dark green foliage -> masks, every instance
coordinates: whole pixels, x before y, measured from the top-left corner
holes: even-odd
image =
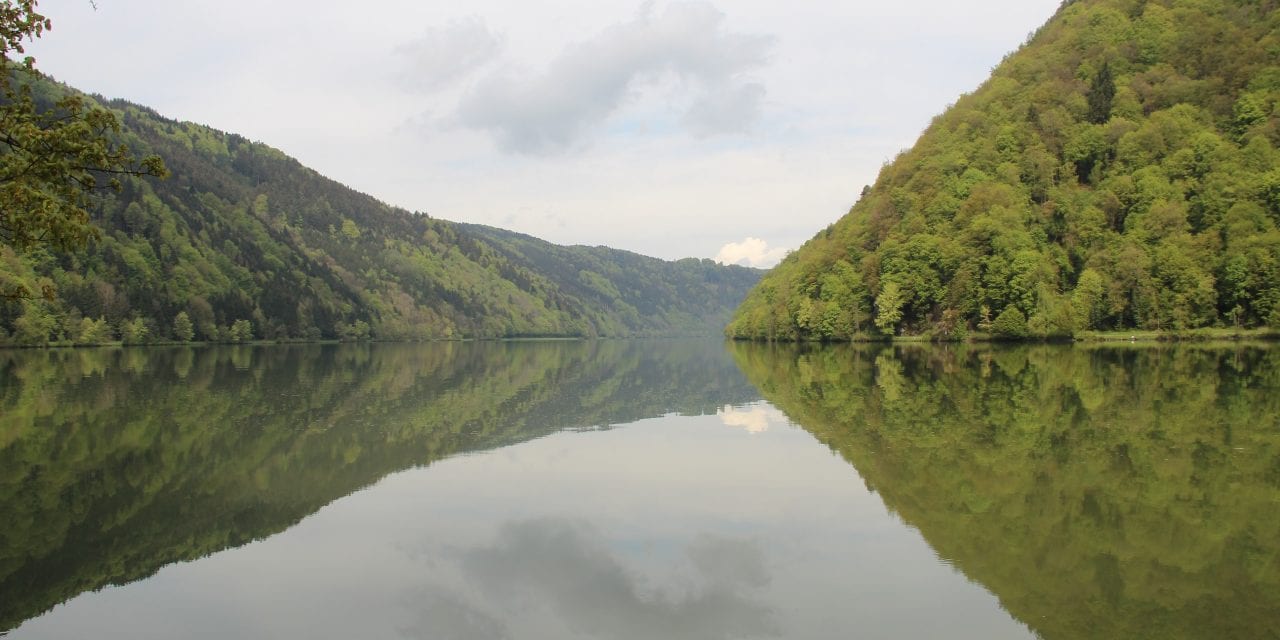
[[[1068,336],[1078,331],[1124,329],[1178,330],[1233,325],[1249,328],[1280,324],[1280,78],[1280,11],[1275,3],[1238,0],[1080,0],[1068,3],[1017,52],[1007,57],[986,83],[935,119],[913,148],[893,161],[845,217],[790,255],[761,282],[736,313],[725,332],[737,338],[781,340],[846,340],[903,334],[943,336],[982,327],[984,307],[992,314],[1014,306],[1026,317],[1028,337]],[[870,309],[876,322],[814,323],[812,319],[848,313],[861,317]],[[826,291],[841,283],[855,298],[836,303]]]
[[[735,356],[749,379],[793,421],[847,460],[892,513],[922,534],[938,557],[990,591],[1007,611],[1042,639],[1112,638],[1141,639],[1277,638],[1280,628],[1280,434],[1280,350],[1253,346],[1155,348],[1019,346],[986,349],[903,346],[896,348],[840,345],[811,347],[735,343]]]
[[[0,344],[77,343],[80,318],[103,320],[112,331],[129,340],[187,340],[172,319],[185,312],[195,340],[220,341],[339,338],[358,339],[442,339],[529,336],[592,336],[710,334],[717,332],[761,272],[694,260],[668,262],[604,248],[560,247],[531,238],[447,222],[396,209],[321,176],[268,146],[194,124],[171,121],[137,105],[114,101],[108,105],[129,148],[163,157],[173,174],[167,181],[123,180],[121,193],[97,199],[94,221],[100,239],[82,251],[62,252],[46,247],[20,254],[0,246],[0,289],[56,290],[53,299],[28,302],[0,300]],[[141,333],[124,325],[139,318],[147,329]],[[41,89],[52,94],[74,91],[48,84]]]
[[[1109,63],[1104,62],[1102,66],[1093,78],[1086,96],[1088,107],[1088,120],[1095,124],[1105,124],[1110,118],[1113,102],[1116,92],[1116,87]]]

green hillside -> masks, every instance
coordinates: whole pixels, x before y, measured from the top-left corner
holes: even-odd
[[[553,280],[562,292],[609,317],[621,318],[627,326],[644,327],[659,318],[668,328],[657,325],[663,331],[712,327],[714,333],[719,332],[748,291],[760,279],[761,271],[735,266],[727,267],[706,259],[688,258],[673,262],[664,262],[635,253],[602,247],[566,246],[552,244],[527,235],[486,226],[462,224],[461,229],[491,245],[503,259],[522,265]]]
[[[131,343],[179,338],[174,319],[185,313],[198,340],[357,338],[412,339],[476,337],[676,335],[717,333],[761,272],[696,260],[668,262],[604,248],[560,247],[536,239],[456,224],[394,208],[323,177],[272,147],[203,126],[166,119],[141,106],[99,100],[117,113],[124,126],[123,138],[136,153],[161,155],[173,175],[168,180],[130,180],[119,195],[106,192],[94,213],[102,238],[84,251],[65,255],[46,249],[20,255],[0,247],[0,291],[56,289],[54,300],[0,298],[0,344],[94,343],[119,338]],[[45,99],[66,88],[47,83],[37,88]]]
[[[905,334],[957,337],[976,329],[1007,337],[1070,335],[1080,330],[1280,326],[1280,113],[1280,5],[1273,0],[1071,0],[1018,51],[1005,58],[986,83],[938,116],[912,148],[890,162],[844,218],[814,237],[763,279],[735,315],[726,332],[737,339],[838,340]]]

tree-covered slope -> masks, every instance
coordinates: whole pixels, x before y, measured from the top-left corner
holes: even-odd
[[[726,333],[739,338],[823,340],[902,333],[953,336],[975,328],[1006,335],[1068,335],[1079,330],[1127,328],[1175,329],[1214,326],[1280,326],[1280,113],[1280,13],[1274,0],[1077,0],[1069,2],[1018,51],[1005,58],[986,83],[938,116],[913,147],[888,164],[847,215],[812,239],[766,276],[737,311]]]
[[[168,120],[145,108],[119,101],[108,103],[124,124],[123,138],[135,152],[161,155],[173,175],[167,180],[129,180],[120,194],[105,193],[94,216],[102,237],[83,252],[55,253],[46,248],[20,255],[0,247],[0,291],[56,289],[54,300],[0,298],[0,343],[43,344],[51,341],[98,342],[116,337],[131,341],[181,337],[173,322],[180,313],[190,319],[196,339],[371,337],[390,339],[554,335],[666,335],[716,332],[759,275],[755,270],[690,261],[671,263],[613,250],[557,247],[531,238],[521,239],[521,252],[507,250],[516,241],[495,243],[468,227],[394,208],[323,177],[269,146],[198,125]],[[582,268],[547,271],[524,255],[555,255]],[[49,83],[38,88],[46,98],[66,89]],[[685,291],[716,291],[711,298],[683,297]],[[636,281],[636,274],[660,280]]]
[[[463,224],[462,229],[492,245],[503,258],[551,278],[564,293],[585,302],[591,311],[601,316],[622,318],[628,325],[647,326],[660,332],[678,332],[705,327],[717,333],[729,319],[732,312],[760,277],[761,271],[735,266],[726,267],[708,259],[688,258],[672,262],[661,261],[635,253],[603,247],[555,245],[527,235],[486,226]]]

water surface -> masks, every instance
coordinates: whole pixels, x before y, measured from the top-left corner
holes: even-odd
[[[1280,364],[1268,348],[1090,350],[1066,347],[995,349],[778,348],[685,341],[369,345],[0,352],[0,625],[13,638],[328,637],[413,638],[1276,637],[1280,594]]]

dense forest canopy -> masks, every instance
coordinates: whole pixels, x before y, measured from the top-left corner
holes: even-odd
[[[198,125],[168,120],[139,105],[101,101],[122,123],[120,138],[131,150],[162,157],[172,174],[168,180],[125,179],[119,194],[105,193],[93,211],[99,239],[84,250],[71,252],[45,246],[21,253],[0,246],[0,291],[54,291],[52,299],[0,297],[0,344],[39,345],[55,342],[93,344],[107,341],[295,339],[341,338],[430,339],[473,337],[691,335],[717,333],[761,272],[694,259],[669,262],[605,248],[559,247],[530,237],[452,223],[394,208],[323,177],[267,145]],[[34,87],[35,101],[50,105],[73,90],[47,81]]]
[[[955,339],[975,329],[1009,337],[1072,335],[1078,331],[1135,328],[1173,330],[1205,327],[1280,327],[1280,13],[1274,0],[1077,0],[1068,3],[1018,51],[1005,58],[986,83],[935,119],[914,146],[887,165],[846,216],[814,237],[764,278],[733,317],[726,333],[737,338],[793,340],[843,340],[909,333]]]

